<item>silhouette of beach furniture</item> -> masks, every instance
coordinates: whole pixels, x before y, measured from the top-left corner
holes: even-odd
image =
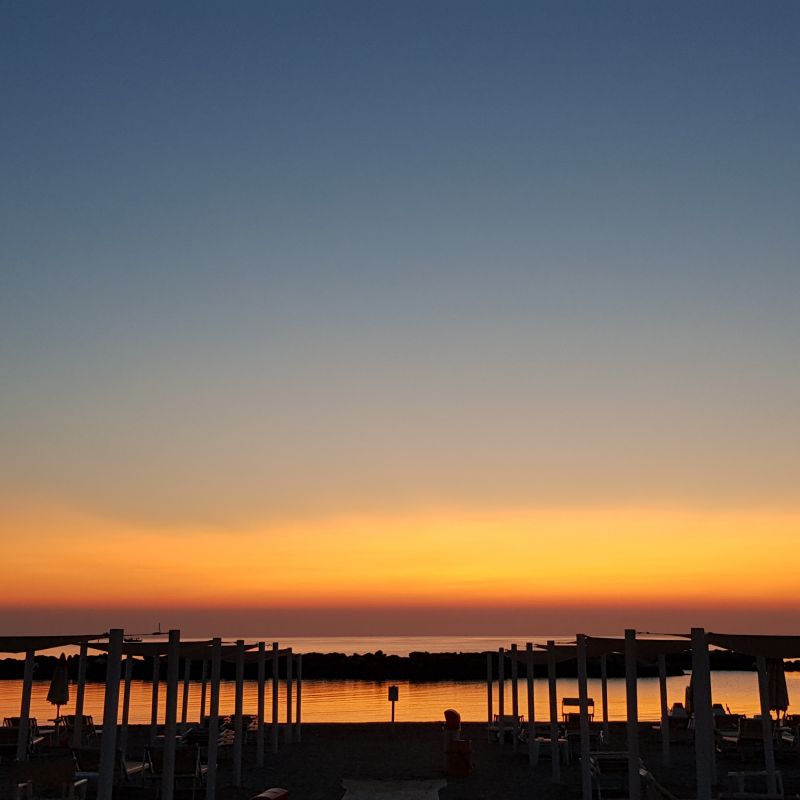
[[[564,697],[562,700],[562,718],[565,723],[574,723],[579,724],[580,718],[580,699],[576,697]],[[590,723],[594,718],[595,704],[593,698],[589,697],[587,700],[587,705]],[[570,710],[575,708],[575,711]]]
[[[503,739],[507,740],[515,736],[519,737],[523,731],[524,715],[504,714],[495,714],[493,722],[487,729],[490,734],[494,735],[497,741]]]
[[[191,797],[195,797],[196,790],[204,784],[208,766],[200,762],[200,747],[179,747],[175,749],[174,772],[174,777],[176,788],[180,784],[191,789]],[[164,755],[163,748],[151,747],[145,749],[145,762],[147,769],[144,777],[146,784],[151,782],[160,787],[163,777]]]
[[[27,751],[29,755],[34,752],[38,746],[44,742],[46,737],[42,735],[39,730],[36,718],[29,718],[27,735],[28,737],[28,746]],[[18,739],[21,717],[4,717],[3,725],[3,729],[12,731],[14,736]],[[4,734],[3,747],[7,744],[9,734]]]
[[[781,800],[785,797],[782,771],[775,771],[775,777],[777,792],[771,795],[767,790],[766,783],[768,773],[764,770],[759,771],[732,771],[727,773],[727,790],[720,793],[721,800]]]
[[[114,768],[114,784],[144,783],[144,777],[147,767],[144,761],[130,761],[126,760],[121,749],[117,747]],[[87,779],[92,785],[96,785],[100,766],[100,750],[96,748],[70,748],[76,765],[78,777]]]
[[[87,798],[88,781],[77,776],[74,759],[70,753],[53,756],[39,757],[13,763],[12,774],[17,784],[26,783],[30,784],[30,794],[22,796],[30,797],[36,800],[49,797],[70,798]]]
[[[625,751],[610,751],[606,752],[592,752],[589,759],[592,784],[594,793],[599,800],[610,797],[625,798],[630,797],[629,780],[629,753]],[[646,773],[643,762],[639,759],[639,776]]]
[[[76,725],[76,715],[62,715],[56,719],[56,734],[59,740],[67,743],[72,741]],[[82,741],[88,743],[94,740],[97,736],[97,732],[92,715],[82,715],[81,720],[80,732]]]

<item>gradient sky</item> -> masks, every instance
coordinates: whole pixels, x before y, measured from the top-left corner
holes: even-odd
[[[7,632],[161,621],[206,633],[212,619],[230,633],[502,632],[507,630],[616,632],[625,622],[783,629],[800,607],[792,587],[800,566],[800,417],[800,49],[800,7],[795,3],[427,2],[0,3],[0,536],[3,544],[0,629]]]

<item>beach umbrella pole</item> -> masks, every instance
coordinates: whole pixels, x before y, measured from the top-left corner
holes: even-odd
[[[491,742],[491,728],[493,724],[493,690],[492,663],[492,653],[487,651],[487,674],[487,739]]]
[[[112,800],[116,754],[116,740],[123,641],[123,629],[111,629],[109,633],[109,647],[107,656],[106,677],[104,703],[103,726],[101,740],[97,790],[97,800]]]
[[[131,684],[133,661],[133,655],[127,655],[125,663],[124,685],[123,698],[122,725],[120,731],[120,748],[124,757],[127,752],[127,748],[129,717],[131,690]]]
[[[82,743],[82,736],[84,709],[88,647],[88,642],[84,641],[80,644],[78,667],[78,678],[76,694],[75,719],[72,737],[72,747],[80,747]]]
[[[515,643],[511,645],[511,662],[512,702],[512,715],[514,719],[513,736],[513,752],[516,753],[518,749],[519,721],[518,675],[517,646]]]
[[[243,689],[244,667],[244,640],[236,640],[236,659],[234,719],[233,766],[233,787],[240,787],[242,780],[242,762],[244,733],[243,726]]]
[[[535,755],[535,709],[534,686],[534,669],[533,644],[529,641],[526,645],[526,675],[528,726],[528,750],[529,764],[532,768],[536,762]]]
[[[498,732],[500,747],[504,745],[505,732],[504,725],[505,701],[505,663],[504,648],[498,648],[498,713],[499,717],[498,726]]]
[[[588,704],[587,667],[587,644],[586,635],[580,634],[576,636],[577,650],[577,660],[579,703],[580,731],[581,773],[582,796],[583,800],[592,800],[592,783],[591,779]]]
[[[639,771],[639,735],[638,712],[637,676],[636,633],[634,629],[626,629],[624,648],[626,691],[627,726],[628,770],[628,796],[630,800],[639,800],[641,793],[641,783]]]
[[[184,728],[187,726],[188,720],[188,708],[189,702],[192,661],[190,658],[184,658],[184,668],[183,691],[182,700],[181,723]]]
[[[200,710],[200,715],[199,717],[201,725],[205,723],[206,715],[207,686],[208,668],[208,660],[204,657],[202,662],[201,685]]]
[[[264,742],[265,724],[265,699],[264,695],[265,689],[265,642],[258,642],[258,661],[257,682],[258,686],[257,709],[257,737],[256,741],[257,759],[257,767],[263,767],[265,758]]]
[[[167,661],[167,676],[164,739],[163,768],[161,796],[161,800],[172,800],[174,795],[175,777],[175,757],[177,726],[177,701],[180,659],[180,630],[176,629],[169,630]]]
[[[271,738],[271,749],[273,754],[278,753],[279,741],[279,642],[272,642],[272,715]]]
[[[666,656],[662,652],[658,657],[661,717],[662,759],[663,765],[669,768],[671,764],[670,747],[669,714],[667,689]]]
[[[286,716],[285,741],[287,744],[292,742],[292,695],[293,673],[293,658],[292,649],[288,647],[286,659]]]
[[[693,703],[695,724],[695,739],[697,800],[711,800],[715,769],[715,762],[711,700],[710,668],[707,639],[704,628],[692,628],[691,635]]]
[[[558,710],[557,695],[555,648],[555,641],[549,640],[547,646],[548,684],[550,712],[551,757],[552,781],[559,782],[561,776],[560,763],[559,740]]]
[[[216,791],[217,764],[219,737],[219,701],[222,651],[220,638],[214,638],[212,642],[211,659],[211,680],[210,705],[208,723],[208,731],[206,800],[215,800]]]
[[[767,782],[767,793],[773,795],[777,794],[777,782],[773,741],[772,723],[770,711],[769,694],[766,660],[765,656],[759,655],[756,660],[758,679],[765,767]]]
[[[151,745],[155,744],[158,732],[158,716],[159,694],[160,672],[160,655],[154,655],[152,662],[152,682],[151,705],[151,717],[149,741]]]
[[[608,677],[607,654],[603,653],[600,658],[601,678],[601,691],[603,715],[602,720],[604,738],[607,744],[610,736],[608,705]]]
[[[298,654],[296,658],[296,701],[295,705],[296,709],[295,720],[295,741],[301,743],[301,725],[302,703],[302,654]]]
[[[35,650],[28,650],[25,657],[20,714],[20,722],[18,731],[16,757],[18,761],[26,760],[28,754],[30,709],[31,701],[35,654]]]

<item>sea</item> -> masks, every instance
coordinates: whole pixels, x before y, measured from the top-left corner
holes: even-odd
[[[442,721],[444,709],[453,708],[460,712],[463,721],[486,721],[488,701],[486,681],[459,682],[447,681],[427,682],[343,680],[302,680],[302,721],[307,722],[383,722],[391,718],[388,688],[390,684],[398,687],[399,699],[394,709],[397,721]],[[348,654],[382,651],[387,654],[406,655],[411,652],[481,652],[506,647],[515,641],[521,649],[526,642],[543,643],[550,639],[560,642],[570,641],[568,636],[509,636],[498,637],[432,636],[350,637],[288,637],[278,640],[281,647],[291,646],[295,652],[342,653]],[[752,715],[760,712],[756,672],[712,672],[712,699],[727,706],[731,712]],[[658,678],[639,678],[638,683],[639,720],[655,722],[661,716]],[[151,685],[149,681],[133,681],[131,685],[130,723],[148,724],[151,714]],[[21,680],[0,680],[0,717],[19,715],[22,686]],[[53,718],[55,709],[45,700],[50,681],[34,681],[30,713],[42,724]],[[625,684],[623,679],[611,679],[608,683],[609,720],[622,722],[626,714]],[[84,712],[100,720],[103,713],[104,684],[87,683]],[[549,719],[547,680],[537,678],[534,682],[535,719]],[[689,674],[667,678],[669,703],[683,701]],[[234,713],[234,683],[223,680],[220,691],[220,714]],[[192,681],[188,693],[188,720],[200,719],[200,683]],[[246,680],[244,690],[244,713],[255,713],[257,701],[257,684]],[[577,696],[577,681],[565,678],[557,681],[558,698]],[[800,696],[800,673],[790,672],[786,675],[790,699]],[[598,718],[601,713],[601,689],[599,680],[589,679],[589,695],[595,700]],[[528,715],[526,681],[521,679],[518,687],[521,713]],[[282,681],[279,692],[280,722],[286,720],[285,686]],[[511,707],[511,679],[505,681],[505,705],[509,712]],[[72,655],[78,648],[65,647],[41,653]],[[159,690],[160,716],[163,720],[166,691],[164,685]],[[496,680],[493,686],[493,710],[497,712],[499,687]],[[74,685],[69,705],[61,708],[62,714],[74,712]],[[268,636],[240,636],[247,641],[274,641]],[[269,680],[266,689],[266,706],[269,715],[272,703]],[[181,684],[178,701],[179,715],[183,702]]]

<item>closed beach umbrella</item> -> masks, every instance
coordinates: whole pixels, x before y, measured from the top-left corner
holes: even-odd
[[[60,707],[69,703],[69,682],[67,668],[67,661],[64,653],[62,653],[57,663],[47,695],[47,701],[57,707],[56,716],[60,716]]]
[[[690,679],[688,684],[685,690],[685,699],[684,704],[687,714],[691,716],[693,713],[693,677],[694,676],[690,675]]]
[[[785,713],[789,705],[788,691],[785,674],[784,664],[782,659],[767,659],[767,677],[768,689],[769,709],[777,711],[779,717],[781,712]]]

